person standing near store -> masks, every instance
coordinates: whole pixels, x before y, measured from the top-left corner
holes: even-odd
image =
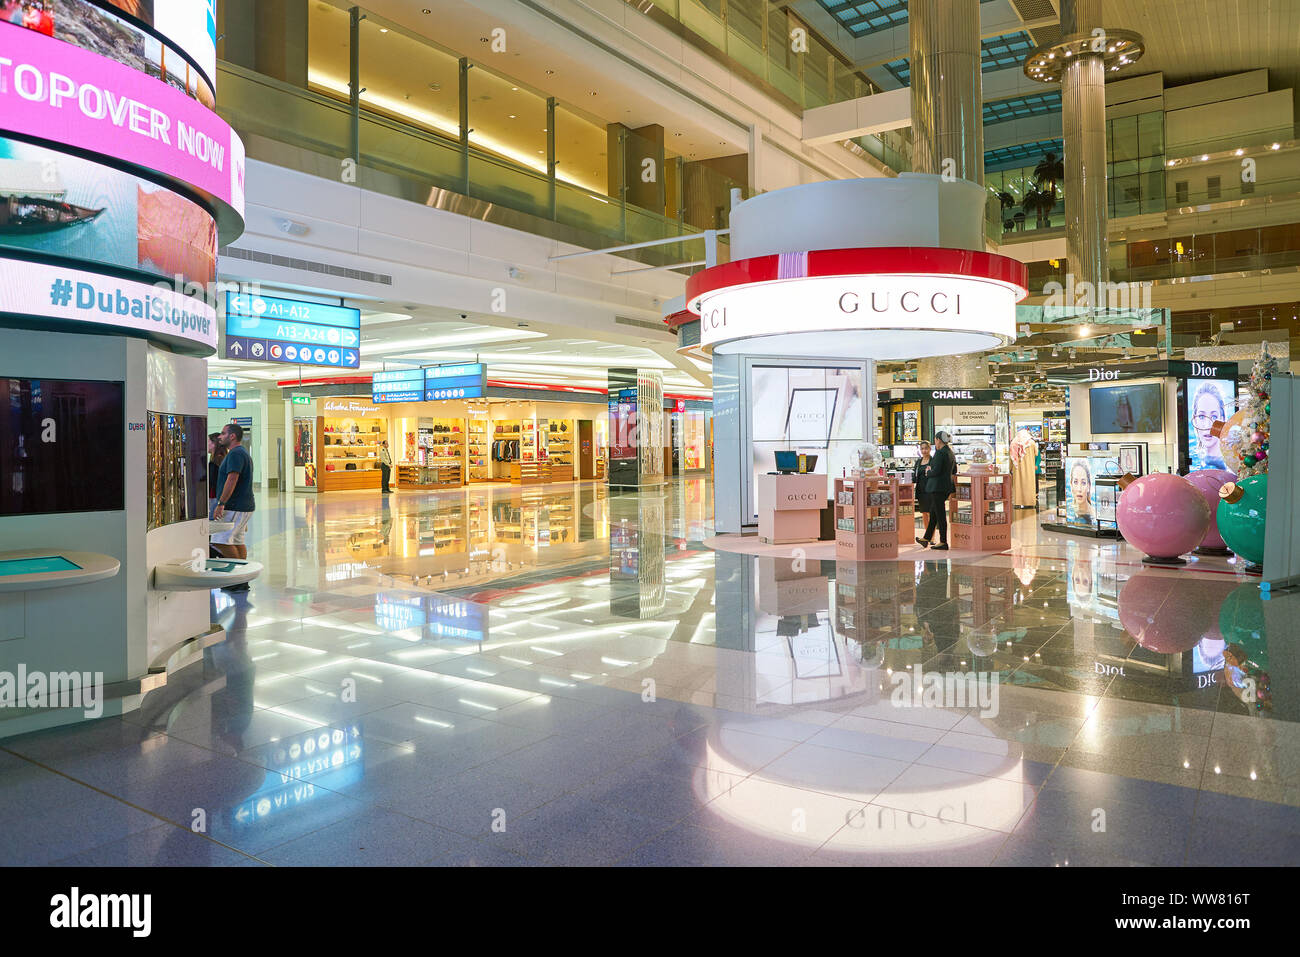
[[[953,479],[956,469],[955,459],[949,444],[950,438],[948,433],[941,431],[936,433],[934,443],[935,451],[928,467],[925,487],[929,502],[929,519],[924,537],[915,539],[922,547],[929,547],[937,527],[940,542],[933,546],[934,550],[948,550],[947,537],[948,525],[946,513],[946,500],[955,490]]]
[[[391,493],[390,482],[390,477],[392,466],[392,460],[387,441],[381,439],[380,448],[381,490],[383,494],[387,494]]]
[[[221,441],[226,453],[218,473],[218,498],[213,514],[214,520],[233,523],[231,530],[212,535],[211,542],[227,558],[247,559],[245,536],[255,505],[253,489],[253,466],[251,457],[242,444],[243,428],[235,423],[228,423],[222,430]],[[229,590],[248,590],[248,584],[229,586]]]
[[[208,482],[209,502],[208,517],[212,518],[217,502],[219,474],[219,468],[225,454],[224,446],[222,446],[220,433],[211,433],[208,438]]]
[[[932,460],[931,447],[929,443],[923,440],[918,445],[920,458],[914,467],[912,478],[914,489],[914,511],[913,524],[915,520],[915,514],[929,514],[929,497],[926,491],[927,472]]]

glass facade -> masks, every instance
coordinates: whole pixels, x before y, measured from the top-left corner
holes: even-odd
[[[499,220],[523,229],[590,243],[646,241],[726,227],[733,188],[748,196],[748,158],[744,153],[695,159],[665,150],[662,126],[633,130],[596,116],[358,8],[347,9],[330,2],[292,4],[277,13],[262,7],[218,26],[223,115],[243,136],[250,156],[423,203],[448,205],[447,193],[489,203]],[[842,90],[859,96],[862,84],[844,84],[844,75],[824,63],[811,69],[819,102],[828,102],[838,79]],[[734,33],[763,49],[760,25],[777,24],[786,31],[784,16],[741,18],[733,7]],[[635,257],[655,263],[699,257],[674,245],[636,252]],[[790,62],[801,98],[805,62],[802,53]],[[699,20],[719,13],[708,5],[689,4]]]

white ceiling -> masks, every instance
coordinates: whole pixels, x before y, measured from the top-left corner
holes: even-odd
[[[302,365],[302,378],[372,374],[383,369],[463,361],[481,361],[487,364],[489,379],[531,384],[565,385],[604,389],[610,367],[661,370],[666,390],[707,397],[710,392],[653,350],[609,340],[555,336],[532,324],[522,325],[513,319],[465,321],[432,308],[388,304],[362,310],[362,363],[357,371]],[[232,377],[241,385],[261,386],[298,377],[300,367],[284,363],[254,362],[216,358],[208,361],[210,374]],[[218,355],[224,355],[224,332]]]

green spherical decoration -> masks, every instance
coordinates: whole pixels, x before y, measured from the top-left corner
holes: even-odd
[[[1267,668],[1268,657],[1263,604],[1258,585],[1245,583],[1229,593],[1221,605],[1219,617],[1219,631],[1227,642],[1241,645],[1250,659],[1263,668]]]
[[[1251,563],[1258,564],[1263,563],[1266,517],[1267,473],[1245,477],[1237,482],[1237,487],[1245,493],[1241,499],[1234,503],[1221,499],[1217,508],[1217,526],[1220,534],[1229,549]]]

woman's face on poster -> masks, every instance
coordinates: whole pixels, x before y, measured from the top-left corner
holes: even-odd
[[[1070,484],[1076,510],[1080,512],[1091,511],[1091,503],[1090,498],[1091,486],[1090,477],[1086,469],[1080,466],[1072,468]]]
[[[1207,456],[1219,456],[1219,439],[1211,434],[1214,423],[1222,420],[1224,412],[1222,405],[1213,394],[1206,392],[1198,396],[1193,412],[1193,425],[1201,448]]]

